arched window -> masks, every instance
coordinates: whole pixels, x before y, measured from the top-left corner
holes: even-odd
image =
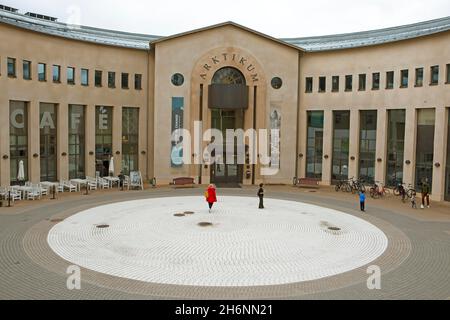
[[[245,85],[246,81],[244,76],[238,69],[231,67],[226,67],[219,69],[214,75],[212,80],[212,84],[238,84]]]

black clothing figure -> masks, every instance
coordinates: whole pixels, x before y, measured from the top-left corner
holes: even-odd
[[[260,184],[260,187],[257,194],[259,198],[259,209],[264,209],[263,201],[264,195],[264,193],[263,184]]]
[[[119,181],[119,187],[121,187],[121,190],[124,190],[124,183],[125,177],[123,173],[124,172],[120,172],[119,177],[118,175]]]

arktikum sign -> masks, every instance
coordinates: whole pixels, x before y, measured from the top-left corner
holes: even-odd
[[[250,80],[254,83],[259,81],[258,73],[256,69],[256,64],[252,63],[250,59],[239,53],[230,53],[224,52],[224,53],[212,56],[202,65],[201,70],[200,77],[204,80],[206,80],[210,71],[218,69],[216,67],[221,65],[226,66],[230,65],[230,63],[240,67],[250,73]]]

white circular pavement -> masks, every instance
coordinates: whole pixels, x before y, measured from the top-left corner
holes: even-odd
[[[253,286],[286,284],[318,279],[343,273],[368,264],[381,255],[387,249],[388,239],[381,230],[364,220],[342,212],[299,202],[271,199],[265,199],[266,210],[257,210],[258,198],[222,196],[210,215],[203,197],[192,197],[160,198],[123,202],[96,207],[71,216],[51,229],[48,236],[48,244],[58,255],[76,265],[99,272],[115,276],[148,282],[164,284],[204,286]],[[194,214],[178,217],[173,215],[192,210]],[[201,221],[213,224],[205,227],[200,226]],[[102,225],[110,225],[105,228],[97,228]]]

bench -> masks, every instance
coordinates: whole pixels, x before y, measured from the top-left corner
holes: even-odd
[[[174,178],[172,184],[173,186],[178,187],[193,187],[194,185],[194,178],[188,177],[180,177],[178,178]]]
[[[297,187],[312,188],[319,188],[319,180],[314,178],[299,178],[297,183]]]

